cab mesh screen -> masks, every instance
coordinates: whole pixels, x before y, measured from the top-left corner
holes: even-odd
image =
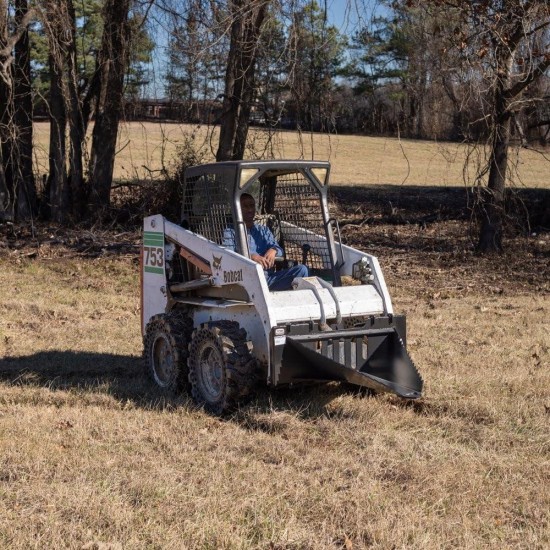
[[[282,238],[282,244],[285,250],[287,260],[291,260],[298,263],[305,263],[311,270],[326,270],[331,268],[330,253],[326,239],[318,237],[326,235],[322,214],[321,197],[319,193],[307,179],[300,173],[291,173],[277,176],[273,206],[273,211],[279,220]]]
[[[186,179],[183,215],[189,225],[189,229],[220,245],[230,246],[235,250],[234,232],[227,229],[233,227],[231,209],[227,194],[227,185],[220,174],[207,174]]]

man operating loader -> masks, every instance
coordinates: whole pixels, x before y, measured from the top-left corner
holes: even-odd
[[[308,277],[308,267],[302,264],[297,264],[287,269],[275,271],[274,267],[276,257],[282,258],[284,254],[283,250],[268,227],[254,223],[256,209],[254,197],[247,193],[243,193],[240,198],[240,203],[243,220],[246,227],[250,254],[250,258],[262,266],[270,290],[276,291],[285,290],[290,290],[292,282],[295,277]],[[235,232],[233,228],[227,228],[224,232],[224,238],[223,245],[235,251]]]
[[[329,162],[292,160],[225,161],[186,168],[182,189],[182,219],[187,227],[175,224],[158,214],[144,218],[141,257],[141,323],[147,371],[153,383],[168,396],[189,385],[195,402],[217,416],[232,410],[253,392],[257,381],[274,388],[319,381],[343,381],[376,391],[386,391],[406,399],[416,399],[422,396],[423,381],[406,349],[406,316],[396,314],[377,257],[341,243],[337,219],[331,216],[328,207]],[[343,276],[352,280],[353,284],[342,286]],[[174,247],[180,247],[179,257],[174,258]]]

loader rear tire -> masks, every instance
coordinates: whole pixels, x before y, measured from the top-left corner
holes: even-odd
[[[220,415],[233,409],[238,403],[251,394],[257,379],[257,363],[252,354],[252,343],[248,341],[246,331],[240,328],[238,322],[226,321],[206,323],[193,333],[189,351],[189,378],[192,396],[196,403],[212,414]]]
[[[146,375],[167,395],[172,395],[188,389],[188,369],[187,365],[188,353],[188,344],[192,330],[192,319],[180,312],[172,312],[172,313],[153,316],[147,325],[144,340],[144,354]]]

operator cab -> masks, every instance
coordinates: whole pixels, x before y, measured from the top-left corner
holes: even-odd
[[[329,216],[327,195],[330,167],[329,162],[305,161],[229,161],[187,168],[183,188],[182,225],[222,246],[229,246],[245,257],[250,257],[240,201],[241,195],[249,194],[254,197],[256,205],[256,215],[254,222],[269,228],[284,251],[284,258],[277,262],[276,269],[285,268],[300,263],[308,266],[310,275],[319,277],[335,286],[340,286],[340,269],[342,261],[333,235],[338,223]],[[235,242],[227,243],[228,228],[232,229]]]

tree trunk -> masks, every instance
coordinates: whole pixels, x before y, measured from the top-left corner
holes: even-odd
[[[482,253],[501,252],[503,239],[505,190],[508,155],[508,150],[510,135],[510,120],[511,114],[509,110],[506,95],[512,59],[512,54],[508,54],[506,58],[501,58],[499,64],[500,68],[497,72],[497,77],[494,92],[493,136],[489,169],[488,183],[482,198],[481,209],[482,220],[477,250]]]
[[[235,139],[232,156],[232,160],[239,160],[243,159],[246,147],[253,98],[255,90],[254,85],[254,75],[249,75],[243,79],[244,88],[241,93],[241,100],[242,104],[237,119],[237,123],[235,133]]]
[[[37,206],[36,188],[32,166],[33,140],[32,111],[33,113],[31,82],[30,51],[30,43],[28,30],[26,28],[16,43],[14,50],[14,119],[17,130],[18,160],[14,183],[16,203],[16,215],[19,220],[32,218],[36,214]],[[28,0],[15,0],[15,20],[16,26],[22,25],[28,12]]]
[[[233,10],[233,19],[231,29],[230,47],[228,57],[225,81],[225,90],[223,102],[223,111],[220,130],[219,144],[216,159],[218,162],[232,159],[233,152],[233,146],[238,113],[239,109],[240,99],[235,92],[235,86],[236,82],[239,77],[238,70],[239,65],[238,61],[239,49],[242,43],[242,32],[243,22],[241,8],[242,0],[235,0],[232,2]]]
[[[443,88],[453,107],[452,116],[452,129],[449,137],[452,140],[457,140],[470,139],[469,133],[465,129],[465,115],[463,107],[458,97],[453,83],[448,74],[441,75],[441,81]]]
[[[266,16],[268,3],[264,2],[259,5],[258,10],[249,21],[245,24],[245,48],[242,54],[243,66],[243,76],[241,80],[242,84],[239,92],[241,97],[241,107],[237,121],[237,125],[235,135],[235,142],[232,160],[239,160],[243,158],[245,150],[249,126],[251,110],[256,90],[255,74],[256,70],[256,63],[259,37],[261,32],[261,28]]]
[[[100,89],[95,112],[95,123],[93,133],[90,166],[90,180],[91,202],[95,209],[109,207],[119,122],[122,115],[124,80],[128,56],[128,42],[130,29],[128,19],[130,0],[106,0],[104,7],[104,15],[105,19],[101,50],[99,56]]]
[[[70,182],[72,214],[77,220],[85,214],[86,200],[83,160],[83,149],[86,127],[84,121],[78,87],[75,12],[72,0],[67,0],[67,11],[68,19],[67,24],[71,26],[67,49],[67,62],[68,114],[70,146],[69,165],[69,182]]]
[[[482,205],[482,220],[479,240],[477,248],[480,253],[502,252],[505,197],[505,186],[507,166],[510,128],[510,117],[508,116],[495,125],[495,136],[493,140],[488,183]]]
[[[0,0],[0,70],[2,70],[2,74],[0,74],[0,219],[13,219],[13,203],[11,190],[12,186],[10,163],[12,147],[12,138],[10,130],[10,124],[13,119],[13,114],[12,87],[13,83],[10,65],[6,63],[9,53],[5,53],[8,42],[8,9],[5,0]]]
[[[259,38],[261,30],[267,11],[269,0],[257,0],[251,3],[243,0],[234,0],[230,48],[226,73],[224,104],[218,151],[216,157],[217,161],[242,159],[244,155],[249,125],[250,114],[255,91],[255,73]]]
[[[14,21],[10,23],[10,10],[5,1],[0,0],[0,214],[0,218],[13,219],[19,217],[26,218],[32,216],[35,204],[34,187],[32,172],[32,126],[30,100],[30,66],[28,33],[27,28],[29,17],[26,0],[17,0],[15,4]],[[15,29],[13,36],[9,35],[10,27]]]
[[[60,53],[56,52],[57,56],[50,54],[49,60],[50,70],[50,138],[49,173],[46,191],[49,198],[49,212],[47,207],[43,211],[43,215],[59,223],[63,223],[66,219],[69,202],[69,190],[66,171],[66,142],[65,135],[67,123],[67,118],[63,93],[63,67]]]
[[[96,55],[95,63],[96,61],[96,66],[85,95],[81,100],[81,107],[83,126],[83,132],[85,137],[91,117],[93,102],[99,95],[100,87],[101,83],[100,78],[99,61]]]

